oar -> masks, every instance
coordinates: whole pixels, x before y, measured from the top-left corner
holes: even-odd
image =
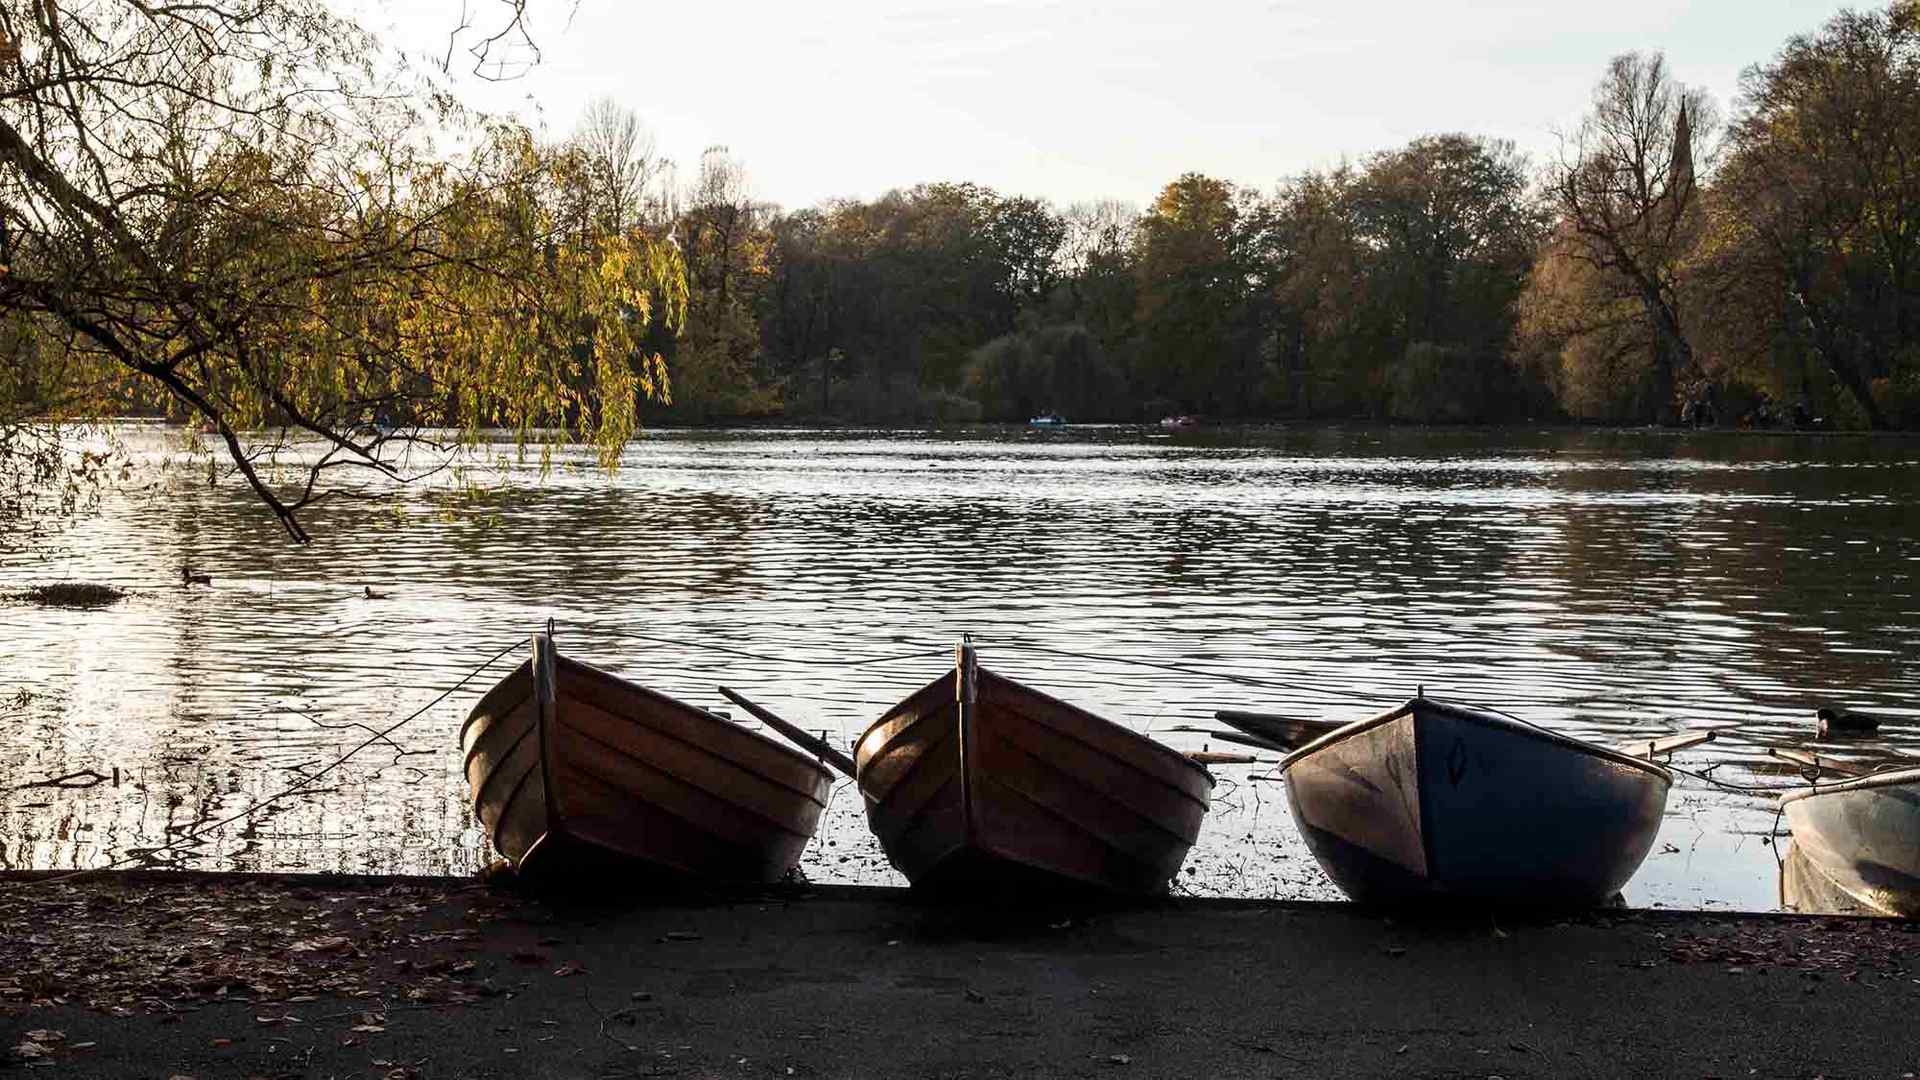
[[[1768,750],[1770,755],[1801,766],[1843,777],[1856,777],[1865,775],[1867,771],[1851,764],[1840,762],[1805,751],[1775,747]]]
[[[1283,753],[1289,753],[1293,748],[1256,735],[1223,731],[1203,731],[1208,737],[1225,742]]]
[[[1215,713],[1216,719],[1255,737],[1266,739],[1271,746],[1278,749],[1292,750],[1347,725],[1343,721],[1314,720],[1275,714],[1236,710],[1220,710]]]
[[[783,719],[726,687],[719,687],[719,692],[755,717],[814,755],[850,777],[858,775],[855,761],[826,741]]]
[[[1252,755],[1227,752],[1206,751],[1189,751],[1185,756],[1199,764],[1206,765],[1255,764],[1261,760]]]
[[[1678,750],[1716,740],[1716,730],[1708,730],[1688,732],[1650,740],[1636,740],[1616,745],[1613,749],[1622,754],[1650,759],[1659,754],[1669,754]]]

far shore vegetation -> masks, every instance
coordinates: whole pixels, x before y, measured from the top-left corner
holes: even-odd
[[[166,4],[0,5],[0,502],[95,481],[109,466],[61,441],[59,422],[104,415],[168,416],[200,427],[293,539],[306,539],[301,511],[374,477],[409,479],[423,455],[504,427],[532,446],[559,433],[597,447],[609,465],[641,424],[1017,421],[1048,411],[1078,421],[1222,420],[1661,424],[1899,430],[1920,424],[1920,0],[1843,12],[1754,61],[1734,102],[1710,101],[1654,43],[1600,66],[1586,115],[1546,161],[1469,132],[1432,134],[1344,165],[1264,183],[1185,173],[1143,208],[1112,201],[1064,206],[955,179],[796,209],[758,199],[741,156],[721,146],[682,164],[658,156],[637,102],[598,101],[563,138],[461,108],[440,72],[411,68],[322,0]],[[276,453],[296,440],[309,449],[292,469]]]

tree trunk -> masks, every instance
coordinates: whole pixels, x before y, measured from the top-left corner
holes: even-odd
[[[1838,337],[1830,322],[1803,301],[1802,306],[1812,333],[1814,349],[1821,357],[1827,368],[1853,397],[1864,413],[1871,429],[1877,431],[1891,430],[1892,426],[1887,420],[1872,395],[1870,386],[1857,365],[1846,358],[1839,344]]]

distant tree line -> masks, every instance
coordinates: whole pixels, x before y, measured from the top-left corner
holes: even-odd
[[[1113,202],[1060,206],[967,183],[935,183],[788,212],[752,198],[740,163],[724,149],[709,150],[689,183],[617,155],[604,167],[650,178],[633,200],[656,235],[673,237],[688,266],[686,332],[649,342],[669,360],[671,401],[644,407],[655,421],[709,422],[762,417],[890,423],[1020,419],[1051,409],[1077,420],[1136,420],[1189,412],[1222,419],[1349,419],[1489,423],[1539,420],[1920,426],[1920,357],[1912,331],[1920,290],[1920,3],[1903,0],[1882,11],[1844,12],[1748,71],[1730,123],[1701,92],[1679,85],[1660,53],[1624,54],[1607,67],[1586,116],[1551,162],[1529,163],[1510,143],[1462,134],[1437,135],[1262,190],[1195,173],[1175,178],[1144,210]],[[599,130],[633,116],[603,103],[585,125],[582,140],[605,147]]]

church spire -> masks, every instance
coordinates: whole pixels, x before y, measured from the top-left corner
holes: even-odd
[[[1692,150],[1692,125],[1687,102],[1682,96],[1675,126],[1673,151],[1668,186],[1669,193],[1674,198],[1683,202],[1688,200],[1695,183],[1695,174]]]

